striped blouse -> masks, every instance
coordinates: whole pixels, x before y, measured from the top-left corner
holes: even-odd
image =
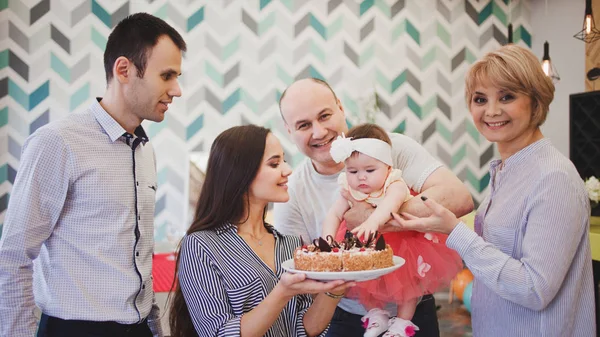
[[[241,315],[252,310],[273,290],[284,271],[281,267],[282,262],[292,258],[294,249],[301,245],[300,238],[293,236],[284,236],[267,224],[267,229],[275,234],[275,256],[276,274],[271,270],[254,252],[238,234],[234,225],[226,224],[212,230],[206,230],[193,233],[183,239],[180,251],[180,262],[178,275],[182,291],[187,304],[195,328],[199,336],[240,336]],[[304,314],[312,303],[312,297],[306,294],[293,297],[264,336],[273,337],[306,336],[303,321]],[[325,330],[320,336],[325,335]]]
[[[583,182],[572,163],[553,147],[548,139],[541,139],[508,158],[500,171],[500,160],[491,163],[491,193],[480,206],[476,216],[474,233],[461,222],[450,234],[446,243],[451,248],[457,250],[475,276],[471,303],[473,335],[491,337],[510,336],[537,337],[566,336],[589,337],[596,336],[592,264],[588,233],[590,210],[589,201]]]

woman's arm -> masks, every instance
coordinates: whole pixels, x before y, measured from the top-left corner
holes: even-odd
[[[197,237],[189,236],[184,239],[180,252],[180,260],[178,276],[181,288],[193,323],[197,333],[200,337],[219,336],[241,336],[245,337],[258,336],[263,336],[276,320],[291,298],[299,294],[313,294],[336,290],[343,290],[354,284],[338,280],[325,283],[306,279],[305,274],[283,274],[280,280],[273,290],[253,309],[241,316],[234,315],[229,296],[226,291],[221,278],[207,254],[203,249]]]
[[[392,218],[391,213],[397,211],[402,205],[408,194],[408,188],[404,181],[400,180],[389,185],[387,189],[383,200],[375,209],[367,219],[367,220],[351,231],[359,237],[363,236],[367,237],[372,233],[378,230]]]
[[[286,305],[295,296],[301,294],[313,294],[336,290],[342,292],[353,283],[346,283],[343,281],[333,281],[325,283],[313,280],[306,279],[305,274],[294,274],[284,273],[278,283],[268,296],[257,306],[247,313],[242,316],[241,323],[241,337],[263,336],[276,320],[279,316]],[[308,318],[309,328],[305,328],[309,336],[317,335],[326,328],[333,314],[333,310],[330,316],[323,318],[326,312],[317,313],[320,317]],[[323,327],[322,321],[326,321]]]
[[[464,242],[461,237],[468,240],[468,236],[460,235],[447,241],[448,246],[458,251],[476,278],[503,298],[533,310],[543,310],[550,304],[560,290],[567,274],[572,265],[576,253],[583,241],[588,239],[584,233],[588,230],[589,212],[584,202],[565,173],[561,172],[540,180],[540,187],[530,200],[531,210],[529,214],[522,244],[522,257],[518,259],[513,258],[479,237],[471,242]]]
[[[588,239],[585,233],[588,229],[589,219],[589,212],[582,197],[574,187],[570,178],[563,172],[556,172],[550,176],[545,177],[538,182],[539,186],[529,200],[530,209],[527,224],[522,243],[522,257],[518,260],[503,252],[492,244],[485,241],[462,223],[448,210],[429,199],[425,203],[433,212],[432,216],[425,218],[419,218],[403,213],[407,220],[395,215],[403,230],[417,230],[422,232],[435,231],[450,234],[445,244],[459,253],[477,280],[483,283],[489,288],[503,298],[532,310],[544,310],[558,293],[573,262],[575,255],[583,241]]]
[[[335,294],[344,294],[347,288],[354,286],[355,282],[346,282],[339,280],[327,282],[326,283],[318,281],[306,279],[305,274],[294,274],[284,273],[279,282],[267,298],[272,296],[275,301],[287,302],[296,296],[297,300],[297,329],[304,329],[308,336],[316,336],[322,333],[327,327],[332,317],[336,306],[341,298],[332,298],[324,293],[329,292]],[[249,313],[256,314],[252,319],[248,318],[249,325],[254,324],[256,318],[260,321],[263,308],[258,308],[266,303],[266,299],[260,305],[244,316],[247,317]],[[318,294],[312,302],[311,297],[305,294]],[[277,314],[281,313],[282,307]]]
[[[345,292],[345,289],[334,289],[329,293],[334,296],[329,296],[324,293],[321,293],[316,296],[313,303],[306,312],[303,318],[303,325],[308,336],[317,336],[325,330],[329,324],[333,316],[335,309]]]
[[[343,219],[344,214],[350,207],[347,200],[344,197],[340,196],[332,206],[328,212],[323,223],[322,236],[324,239],[329,235],[335,237],[339,226]]]
[[[284,308],[293,296],[289,293],[286,294],[283,288],[276,286],[260,304],[242,316],[241,321],[241,331],[240,336],[244,337],[259,336],[263,336],[274,323]]]

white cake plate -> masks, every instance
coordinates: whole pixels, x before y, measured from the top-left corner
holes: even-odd
[[[384,275],[392,272],[404,265],[405,261],[402,257],[397,256],[393,256],[393,260],[394,266],[373,270],[338,272],[319,272],[299,270],[294,269],[294,262],[293,258],[282,263],[282,268],[288,272],[293,273],[305,273],[307,278],[316,280],[325,281],[337,280],[354,281],[358,282],[376,279]]]

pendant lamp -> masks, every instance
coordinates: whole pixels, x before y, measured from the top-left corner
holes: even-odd
[[[600,31],[596,28],[595,23],[594,17],[592,11],[592,7],[591,0],[586,0],[585,13],[583,23],[582,30],[575,34],[574,37],[583,41],[587,43],[590,43],[600,39]]]

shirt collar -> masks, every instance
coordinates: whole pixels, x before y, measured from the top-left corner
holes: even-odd
[[[230,223],[225,223],[221,225],[220,225],[215,228],[217,235],[221,235],[225,233],[230,232],[237,233],[237,226],[234,225]],[[266,227],[268,231],[274,233],[276,237],[280,237],[283,235],[277,231],[273,226],[267,223],[265,223],[265,227]]]
[[[90,108],[96,119],[100,125],[104,130],[109,137],[112,143],[114,142],[123,136],[127,138],[127,132],[105,109],[100,105],[101,97],[97,97],[95,101],[92,104]],[[141,138],[142,143],[145,144],[148,140],[147,134],[140,124],[134,131],[135,136]]]
[[[541,148],[552,143],[548,138],[543,138],[520,150],[505,160],[502,169],[505,170],[520,165],[518,164],[525,161],[529,158]],[[490,163],[490,168],[494,170],[498,169],[501,164],[502,164],[502,160],[498,159],[494,160]]]
[[[225,223],[216,227],[215,230],[218,236],[222,234],[234,230],[232,231],[236,231],[236,226],[230,223]]]

